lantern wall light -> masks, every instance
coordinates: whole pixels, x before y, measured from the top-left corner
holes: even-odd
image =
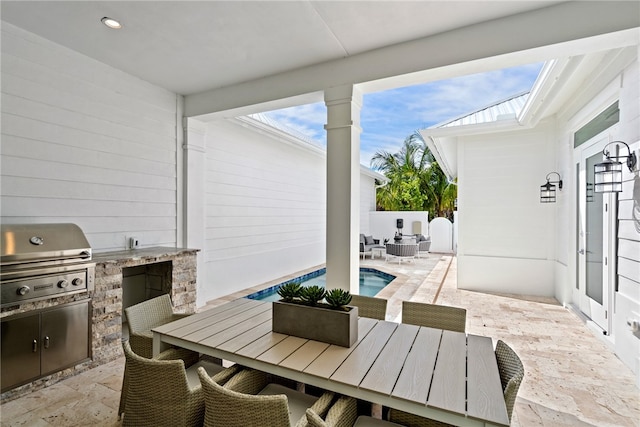
[[[560,175],[556,172],[552,172],[546,175],[546,183],[541,186],[540,191],[540,203],[556,203],[556,186],[553,184],[558,184],[558,189],[562,190],[563,183]],[[550,176],[554,174],[558,176],[558,181],[550,181]]]
[[[595,183],[594,190],[596,193],[615,192],[622,192],[622,163],[618,161],[613,161],[612,159],[626,158],[626,165],[632,173],[637,162],[636,154],[631,151],[628,145],[621,141],[614,141],[609,143],[603,148],[603,153],[607,158],[602,162],[594,165],[594,178]],[[629,155],[612,156],[606,148],[612,144],[623,144],[627,149]]]

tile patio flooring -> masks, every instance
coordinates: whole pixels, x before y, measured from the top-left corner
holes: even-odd
[[[400,320],[401,300],[406,299],[459,306],[467,308],[467,332],[504,340],[515,349],[522,359],[527,371],[518,395],[512,422],[513,426],[640,426],[640,391],[635,385],[634,375],[576,315],[551,298],[526,298],[518,296],[484,294],[456,289],[456,258],[431,254],[426,258],[399,264],[378,259],[361,261],[361,266],[372,266],[399,276],[394,282],[383,290],[383,296],[389,299],[388,320]],[[124,358],[115,361],[1,405],[1,426],[120,426],[116,413],[118,406]],[[208,306],[218,305],[229,298],[211,301]]]

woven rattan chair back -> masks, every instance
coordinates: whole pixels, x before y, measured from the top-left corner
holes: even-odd
[[[144,357],[152,358],[152,336],[151,329],[157,327],[175,320],[173,309],[169,294],[164,295],[151,299],[129,307],[125,308],[125,312],[129,333],[129,338],[132,350],[137,354]]]
[[[516,397],[524,376],[524,367],[520,359],[513,349],[501,340],[498,340],[495,352],[503,390],[509,421],[511,419]]]
[[[128,342],[123,342],[123,347],[126,359],[127,383],[127,392],[124,413],[123,426],[198,426],[202,424],[204,413],[204,403],[201,388],[190,389],[187,380],[185,366],[183,360],[165,360],[149,359],[138,355],[133,352]]]
[[[241,393],[228,389],[218,384],[209,377],[203,369],[199,369],[198,372],[204,393],[205,409],[204,427],[220,426],[231,427],[262,427],[266,425],[273,427],[290,427],[289,412],[286,395],[253,395]]]
[[[349,305],[356,306],[358,307],[358,312],[359,316],[364,317],[385,320],[386,314],[387,300],[385,299],[365,296],[357,295],[352,295],[352,299]]]
[[[431,304],[407,301],[403,301],[402,310],[402,323],[461,332],[465,333],[466,327],[466,309],[461,308]]]
[[[312,409],[307,409],[306,414],[307,422],[310,427],[351,427],[353,426],[358,415],[357,410],[357,402],[353,397],[341,396],[330,408],[324,420]]]

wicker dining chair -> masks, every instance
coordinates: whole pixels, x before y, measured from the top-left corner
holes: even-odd
[[[466,327],[466,309],[455,307],[408,301],[403,301],[402,306],[402,323],[461,332],[465,333]]]
[[[367,416],[358,416],[357,409],[357,401],[353,397],[341,396],[331,407],[324,419],[312,409],[307,409],[306,414],[309,427],[403,427],[397,424],[379,419],[374,418]]]
[[[520,358],[508,345],[501,340],[498,340],[495,351],[496,359],[500,376],[501,383],[509,421],[511,421],[512,415],[517,393],[524,377],[524,368]],[[389,410],[389,420],[399,423],[408,427],[446,427],[451,425],[444,423],[393,409]]]
[[[126,387],[122,391],[121,401],[124,407],[123,426],[147,426],[151,427],[166,426],[202,426],[204,414],[204,399],[196,368],[202,369],[208,375],[214,375],[212,381],[225,383],[242,369],[237,365],[227,368],[204,361],[199,361],[189,367],[178,357],[192,354],[179,349],[170,349],[151,359],[140,356],[133,352],[128,341],[122,343],[126,360],[125,371],[127,375]],[[123,415],[120,409],[118,416]]]
[[[333,393],[325,392],[320,398],[305,394],[278,384],[269,384],[267,375],[259,371],[248,369],[241,371],[223,386],[210,378],[202,368],[198,372],[204,393],[205,406],[204,427],[224,426],[229,427],[262,427],[266,425],[270,427],[303,427],[308,425],[305,413],[306,409],[310,407],[317,413],[326,414],[334,397]]]
[[[516,398],[519,388],[523,380],[525,371],[521,360],[512,348],[501,340],[498,340],[495,351],[505,401],[509,420],[511,419]]]
[[[385,299],[365,296],[357,295],[352,295],[352,299],[349,305],[356,306],[358,307],[358,315],[362,317],[372,318],[381,320],[385,320],[386,314],[387,300]]]
[[[133,351],[137,354],[143,357],[151,358],[153,354],[152,349],[152,334],[151,329],[190,315],[191,314],[174,313],[173,308],[169,294],[165,294],[142,302],[124,309],[127,321],[129,333],[129,340]]]

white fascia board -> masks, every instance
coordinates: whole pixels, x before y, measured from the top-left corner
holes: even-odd
[[[388,181],[387,177],[380,173],[373,170],[366,166],[361,164],[360,167],[361,173],[365,175],[378,180],[384,183]]]
[[[257,120],[247,116],[242,116],[230,119],[227,119],[237,123],[244,127],[250,128],[257,132],[267,135],[284,143],[312,153],[322,157],[326,157],[326,150],[321,145],[314,145],[300,139],[290,134]]]
[[[257,132],[267,135],[280,141],[286,144],[291,145],[304,150],[309,151],[321,157],[326,158],[326,150],[321,146],[313,145],[281,130],[275,128],[258,120],[246,116],[242,116],[228,119],[237,123],[244,127],[250,128]],[[377,172],[364,165],[360,164],[360,169],[361,173],[372,178],[384,182],[388,181],[384,175]]]

